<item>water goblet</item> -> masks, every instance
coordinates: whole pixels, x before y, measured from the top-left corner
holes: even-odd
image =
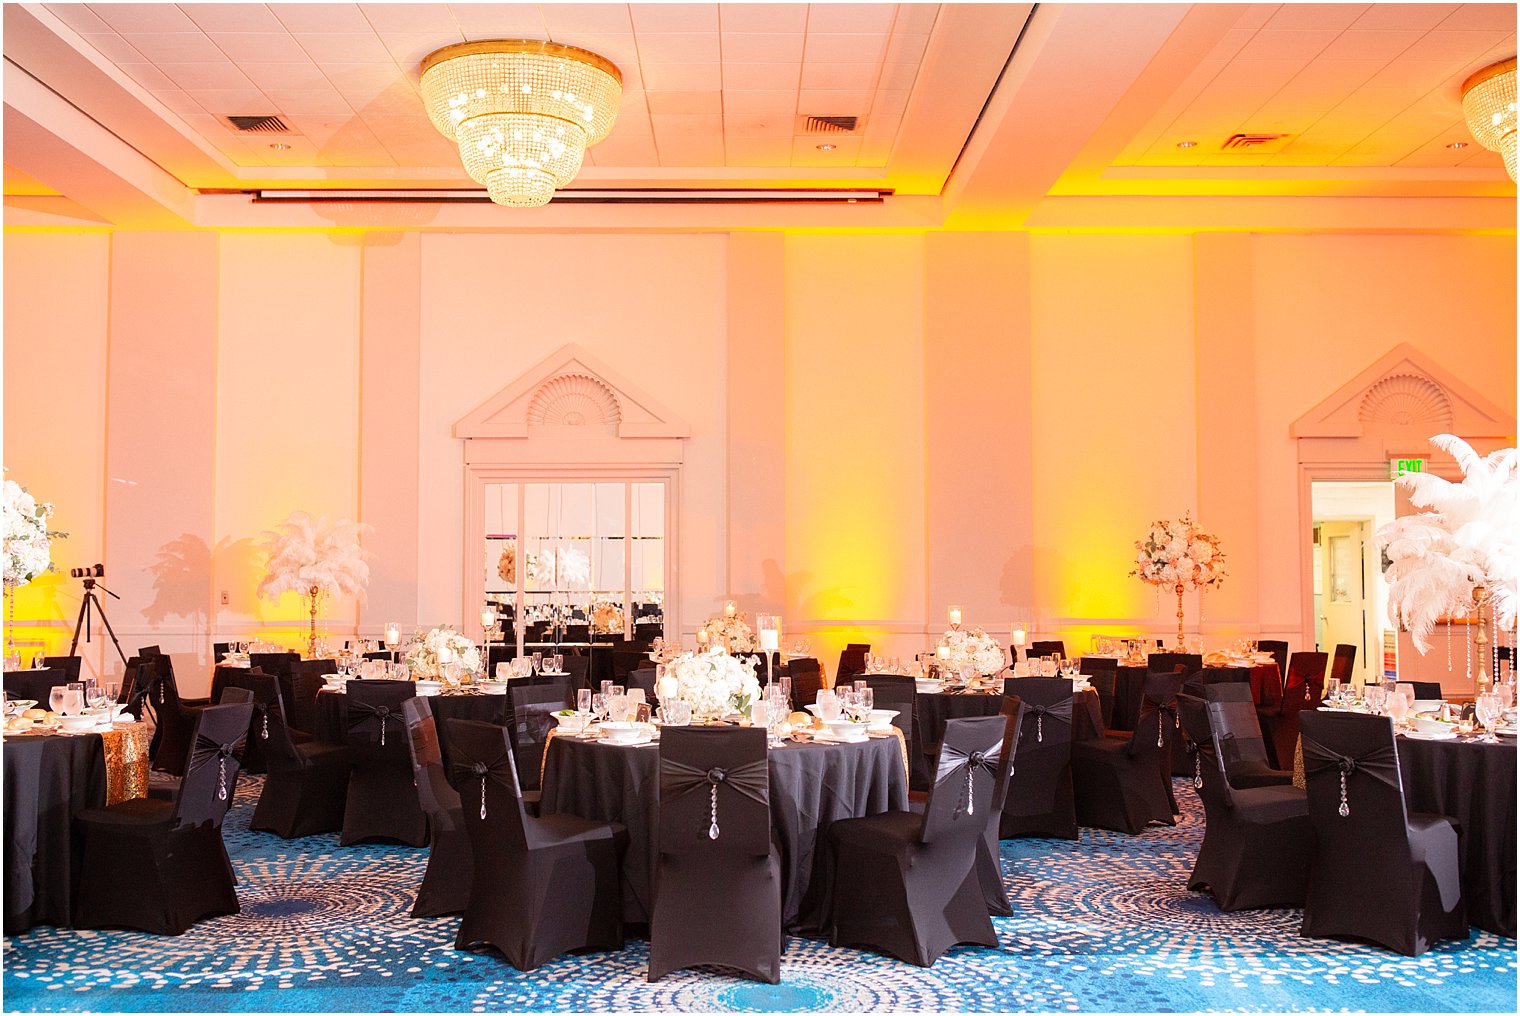
[[[614,686],[614,682],[610,680],[602,680],[599,686],[601,693],[604,695],[610,694]]]
[[[537,674],[542,672],[543,653],[540,651],[535,651],[531,656],[531,664],[533,673]]]
[[[1393,694],[1386,697],[1387,714],[1392,718],[1395,730],[1403,728],[1409,708],[1409,701],[1401,694]]]
[[[1341,681],[1336,678],[1328,678],[1326,684],[1325,699],[1332,704],[1338,703],[1341,686]]]
[[[668,715],[668,723],[673,726],[685,726],[690,724],[692,719],[692,704],[684,700],[676,700],[667,707]]]
[[[1503,707],[1501,697],[1491,691],[1477,696],[1475,703],[1475,716],[1488,733],[1484,740],[1489,741],[1497,741],[1492,732],[1498,718],[1502,715]]]
[[[48,704],[49,710],[54,713],[59,713],[62,709],[64,697],[66,689],[63,685],[55,685],[49,690]]]
[[[564,673],[563,667],[564,655],[556,652],[552,658],[553,671],[557,674]]]
[[[82,682],[72,682],[67,685],[63,699],[61,712],[67,716],[74,716],[79,714],[84,706],[84,686]]]
[[[607,710],[607,695],[603,693],[594,693],[590,699],[590,707],[592,716],[595,721],[600,722],[606,714]]]
[[[825,720],[833,720],[839,717],[841,707],[839,693],[831,689],[819,689],[816,699],[817,712]]]

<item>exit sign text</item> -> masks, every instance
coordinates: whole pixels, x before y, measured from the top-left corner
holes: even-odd
[[[1389,460],[1390,478],[1395,479],[1402,475],[1408,474],[1423,473],[1425,462],[1424,458],[1398,458]]]

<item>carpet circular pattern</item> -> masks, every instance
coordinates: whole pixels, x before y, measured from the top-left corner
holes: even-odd
[[[1186,780],[1175,782],[1183,817],[1176,827],[1154,827],[1135,837],[1084,828],[1081,841],[1029,840],[1003,842],[1003,868],[1016,916],[996,919],[997,949],[956,948],[927,969],[797,936],[788,940],[780,985],[767,985],[708,969],[677,972],[652,985],[646,981],[648,942],[631,939],[622,952],[562,957],[530,973],[517,972],[493,953],[454,950],[458,918],[413,919],[408,914],[426,863],[426,850],[386,845],[339,848],[335,834],[287,842],[246,828],[260,787],[258,778],[243,779],[224,833],[239,881],[240,913],[201,922],[179,937],[41,927],[4,941],[4,984],[6,1011],[714,1011],[718,1012],[897,1011],[1513,1011],[1517,973],[1515,942],[1480,932],[1467,942],[1445,942],[1414,960],[1358,943],[1300,938],[1298,910],[1269,910],[1223,914],[1208,895],[1185,890],[1202,829],[1202,811]]]

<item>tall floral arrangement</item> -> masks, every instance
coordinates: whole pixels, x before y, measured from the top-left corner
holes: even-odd
[[[996,674],[1004,668],[1006,661],[1001,643],[979,628],[973,629],[954,628],[943,633],[937,645],[948,649],[948,655],[937,655],[938,659],[949,671],[957,673],[968,668],[983,676]]]
[[[744,713],[759,696],[760,688],[753,663],[714,649],[700,654],[684,653],[667,664],[665,674],[677,680],[677,698],[690,703],[695,715],[704,718],[718,718],[734,711]]]
[[[1218,587],[1225,578],[1225,558],[1217,537],[1202,530],[1187,512],[1180,520],[1156,520],[1142,540],[1136,541],[1136,567],[1129,573],[1149,584],[1171,587],[1177,597],[1177,647],[1182,647],[1184,640],[1183,593],[1189,589]]]
[[[1397,482],[1408,488],[1411,504],[1426,510],[1398,519],[1380,528],[1375,536],[1390,562],[1384,574],[1389,584],[1389,620],[1407,627],[1421,652],[1428,650],[1431,630],[1441,616],[1470,612],[1481,595],[1492,604],[1494,619],[1505,629],[1516,623],[1517,576],[1520,572],[1520,479],[1515,448],[1502,449],[1483,457],[1455,435],[1444,434],[1431,438],[1431,445],[1454,456],[1464,475],[1458,484],[1428,473],[1402,475]]]
[[[27,584],[40,575],[52,569],[51,554],[51,540],[67,537],[67,533],[48,529],[48,524],[54,513],[54,506],[49,502],[38,502],[26,489],[13,480],[5,479],[3,485],[4,543],[4,565],[3,580],[8,591]]]
[[[473,641],[447,626],[441,626],[424,633],[419,629],[409,645],[405,659],[414,678],[433,680],[441,674],[440,650],[446,647],[452,655],[452,660],[471,673],[477,670],[480,663],[480,654]]]
[[[316,648],[316,617],[320,595],[328,594],[364,595],[370,573],[360,541],[362,535],[372,530],[371,526],[344,518],[330,524],[326,517],[315,518],[307,512],[296,511],[274,528],[261,534],[258,545],[268,554],[265,574],[255,590],[259,596],[275,599],[283,592],[294,591],[310,598],[310,624],[308,655],[314,655]]]
[[[720,614],[710,618],[704,623],[703,630],[707,632],[709,644],[715,649],[722,647],[730,652],[739,654],[753,652],[757,647],[756,635],[742,615],[726,616]]]

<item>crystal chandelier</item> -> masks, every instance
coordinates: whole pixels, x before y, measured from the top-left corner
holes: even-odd
[[[1512,181],[1516,178],[1516,60],[1512,58],[1475,73],[1463,84],[1462,105],[1465,120],[1474,138],[1487,149],[1500,152]]]
[[[613,125],[621,99],[621,72],[610,61],[589,51],[552,42],[528,40],[491,40],[452,45],[429,55],[422,64],[421,91],[426,110],[437,130],[458,144],[463,165],[471,178],[486,187],[492,201],[508,206],[535,207],[549,203],[556,189],[568,185],[579,172],[586,148],[607,136]]]

